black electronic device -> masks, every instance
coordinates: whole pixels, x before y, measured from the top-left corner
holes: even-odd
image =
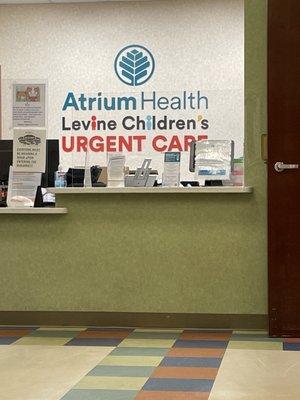
[[[42,189],[41,186],[38,186],[36,192],[35,202],[34,203],[34,207],[44,207],[43,197],[42,193]]]
[[[44,187],[54,187],[55,185],[55,172],[58,171],[59,161],[60,157],[59,156],[59,140],[57,139],[48,139],[46,143],[46,171],[42,176],[42,181],[41,186]]]
[[[196,141],[192,141],[189,146],[190,148],[189,168],[190,173],[191,172],[195,172],[195,161],[196,145]]]
[[[54,187],[55,173],[58,169],[59,161],[59,139],[48,139],[46,142],[46,172],[42,174],[42,187]],[[13,140],[0,140],[0,182],[8,183],[9,169],[12,164],[13,160]]]
[[[188,187],[190,186],[193,187],[199,186],[199,182],[198,181],[194,181],[190,180],[192,181],[183,181],[179,182],[183,185],[181,186]]]
[[[13,160],[13,141],[11,140],[0,140],[0,183],[2,182],[7,185],[8,181],[9,173],[9,169],[12,164]]]
[[[84,187],[85,169],[81,168],[69,168],[69,169],[66,174],[66,179],[68,188],[69,187]],[[100,175],[102,170],[103,169],[98,166],[93,166],[90,168],[91,174],[91,182],[93,187],[99,187],[107,186],[103,183],[98,181]]]

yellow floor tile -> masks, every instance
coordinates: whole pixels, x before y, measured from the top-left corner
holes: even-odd
[[[144,385],[149,378],[147,377],[113,377],[107,376],[103,377],[93,376],[85,376],[73,389],[93,389],[116,390],[140,390]]]
[[[108,365],[129,366],[158,366],[162,360],[163,358],[164,357],[148,356],[107,356],[101,363],[101,365]]]
[[[243,349],[252,350],[250,349],[257,350],[282,350],[283,346],[281,342],[253,341],[230,341],[227,348],[230,349]]]
[[[162,348],[171,348],[175,342],[177,340],[175,339],[133,339],[127,338],[120,343],[118,347],[141,347]]]
[[[12,344],[13,345],[47,345],[47,346],[51,345],[56,346],[62,346],[71,340],[72,338],[42,337],[34,337],[26,336],[21,338]]]

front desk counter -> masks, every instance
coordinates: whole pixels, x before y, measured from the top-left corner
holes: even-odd
[[[235,186],[216,186],[212,187],[146,187],[125,187],[121,188],[105,187],[96,188],[90,187],[91,188],[85,187],[49,188],[48,189],[49,193],[60,194],[79,194],[83,193],[90,194],[94,193],[97,194],[129,193],[140,194],[146,193],[157,194],[169,193],[184,194],[188,194],[192,193],[197,194],[222,193],[220,194],[229,193],[252,193],[253,189],[252,187],[244,186],[245,187]]]
[[[0,214],[25,214],[38,215],[42,214],[51,215],[68,214],[68,210],[66,208],[56,207],[17,207],[13,208],[9,207],[1,207],[0,210]]]
[[[6,281],[11,282],[11,270],[16,271],[11,292],[19,285],[21,301],[14,306],[22,311],[21,302],[25,297],[27,310],[38,310],[41,303],[44,311],[59,312],[76,312],[81,318],[79,325],[112,326],[133,326],[156,325],[168,327],[191,326],[197,328],[203,323],[207,328],[217,325],[221,328],[240,321],[240,316],[244,314],[248,328],[256,326],[256,315],[264,314],[265,272],[265,234],[263,192],[259,187],[254,190],[250,187],[132,188],[53,188],[48,190],[56,194],[56,209],[27,209],[28,215],[0,215],[0,231],[4,248],[8,249],[6,255]],[[68,209],[68,215],[29,215],[29,213],[54,212],[62,208]],[[4,306],[8,309],[13,295],[5,298]],[[69,320],[72,326],[76,325],[75,320]]]
[[[191,187],[187,188],[179,187],[181,188],[165,187],[128,187],[124,188],[102,187],[101,188],[85,187],[48,188],[49,192],[57,195],[76,194],[147,194],[145,193],[154,194],[227,194],[243,194],[243,193],[247,194],[254,192],[252,187],[225,186],[221,187],[216,186],[214,187]],[[38,208],[30,208],[26,207],[10,208],[6,207],[4,208],[0,208],[0,214],[30,214],[34,215],[41,214],[55,215],[60,214],[67,214],[68,212],[67,208],[63,207],[58,207],[48,208],[44,207]]]

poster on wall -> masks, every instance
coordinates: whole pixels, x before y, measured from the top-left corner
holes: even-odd
[[[14,82],[13,85],[13,109],[12,114],[13,124],[13,128],[22,127],[46,127],[46,84],[34,83],[22,83]]]
[[[14,129],[13,138],[13,170],[17,172],[45,172],[46,158],[46,130],[26,129]]]

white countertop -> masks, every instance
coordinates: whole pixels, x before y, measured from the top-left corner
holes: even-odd
[[[30,207],[20,207],[16,208],[4,207],[0,207],[0,214],[67,214],[69,211],[65,208],[55,208],[57,207],[50,208],[42,207],[38,208]]]
[[[124,187],[120,188],[106,187],[85,188],[81,187],[53,188],[48,188],[47,190],[52,193],[59,194],[95,194],[132,193],[136,193],[140,194],[145,193],[157,194],[170,193],[178,193],[183,194],[192,193],[196,194],[225,193],[252,193],[254,188],[250,187],[228,186],[216,186],[214,187]]]

